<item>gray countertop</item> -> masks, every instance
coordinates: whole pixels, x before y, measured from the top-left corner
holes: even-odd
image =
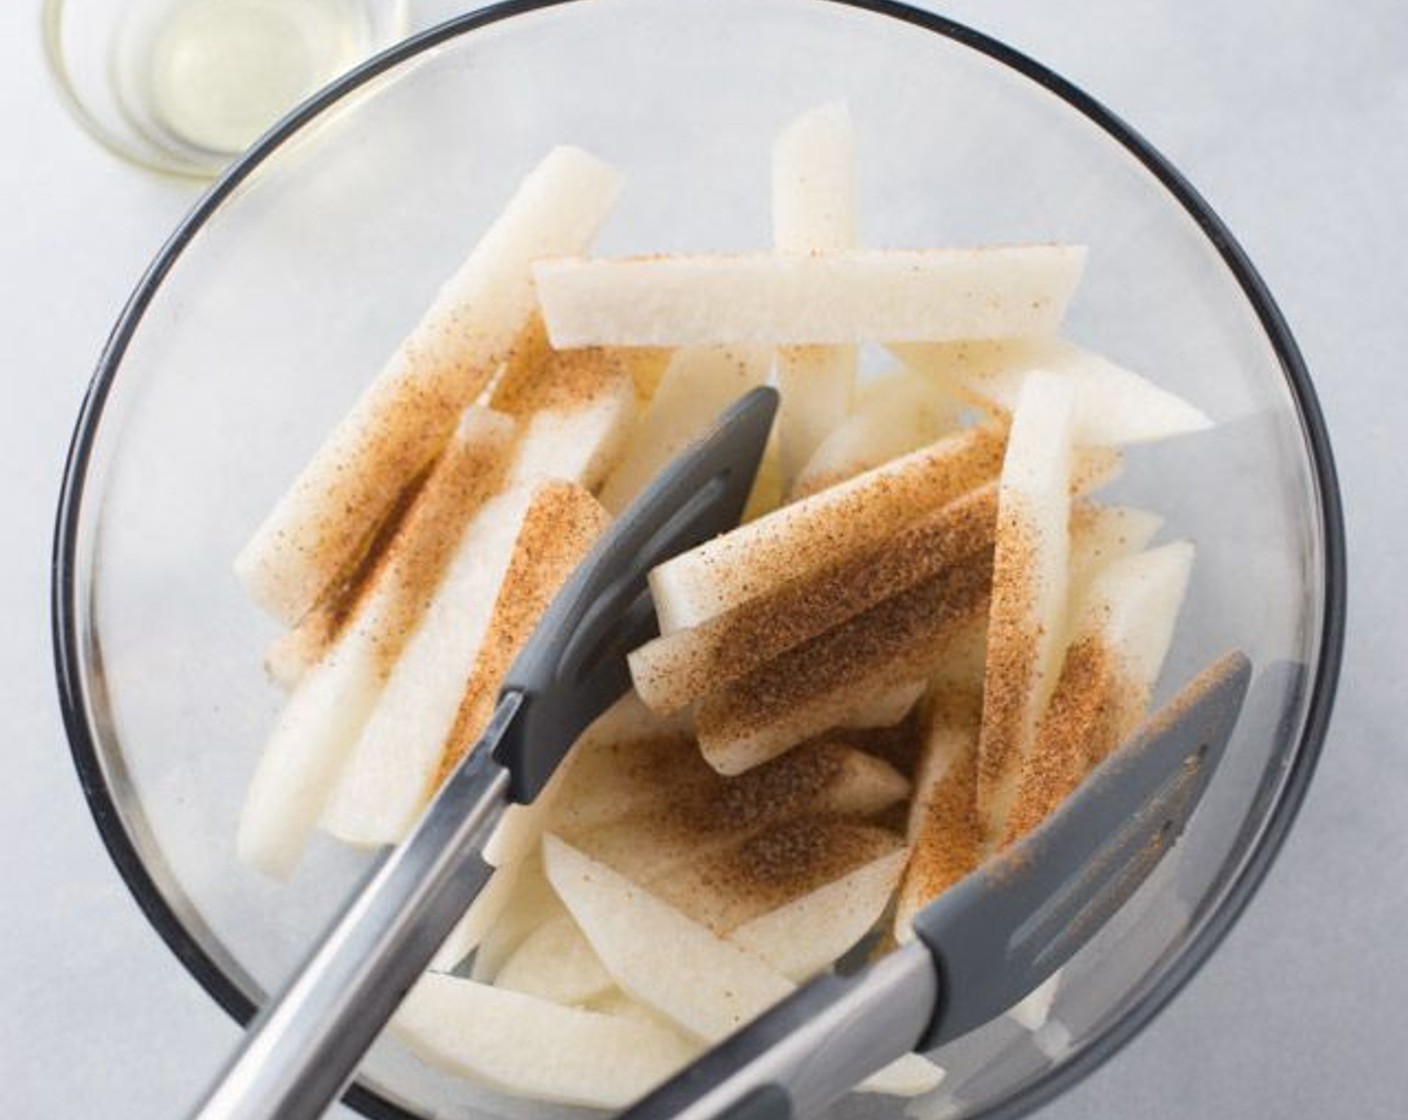
[[[1072,3],[965,0],[938,7],[1027,51],[1084,87],[1149,137],[1213,203],[1260,268],[1302,344],[1331,427],[1345,494],[1351,561],[1349,640],[1339,702],[1323,761],[1300,820],[1268,881],[1225,945],[1156,1023],[1114,1060],[1044,1112],[1047,1118],[1170,1120],[1195,1117],[1341,1116],[1372,1120],[1404,1116],[1408,1085],[1408,937],[1408,754],[1400,744],[1408,716],[1408,687],[1393,683],[1408,654],[1408,607],[1394,577],[1408,558],[1408,506],[1403,490],[1408,326],[1408,7],[1398,0],[1332,5],[1320,0],[1090,0]],[[47,627],[49,527],[69,431],[98,349],[138,273],[194,197],[194,189],[148,176],[115,162],[78,132],[54,99],[41,62],[35,3],[0,4],[4,300],[4,380],[11,397],[0,411],[6,546],[0,550],[0,737],[10,763],[0,784],[0,943],[7,946],[0,1009],[0,1073],[10,1116],[180,1116],[234,1042],[237,1031],[153,935],[103,851],[72,772],[55,699]]]

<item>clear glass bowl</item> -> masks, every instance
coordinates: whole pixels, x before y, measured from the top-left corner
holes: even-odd
[[[847,1116],[1012,1116],[1030,1109],[1102,1062],[1143,1025],[1202,963],[1246,903],[1285,836],[1313,769],[1335,687],[1344,614],[1343,536],[1331,452],[1306,372],[1284,322],[1245,256],[1206,204],[1150,146],[1088,96],[1016,52],[943,19],[894,5],[803,0],[597,0],[591,3],[514,3],[457,19],[382,54],[290,115],[211,189],[163,249],[118,322],[79,420],[58,520],[54,600],[59,685],[80,777],[114,859],[158,931],[216,1000],[243,1021],[366,870],[363,857],[320,843],[290,885],[273,885],[233,860],[237,807],[280,698],[259,667],[275,628],[243,599],[229,567],[239,546],[487,223],[519,177],[552,143],[577,142],[628,169],[629,189],[600,246],[605,251],[742,248],[768,245],[768,155],[772,133],[793,114],[823,99],[848,98],[861,136],[864,234],[869,244],[903,246],[1062,239],[1090,245],[1090,265],[1069,324],[1074,336],[1198,402],[1220,421],[1215,432],[1134,451],[1116,493],[1167,515],[1167,534],[1193,537],[1200,555],[1165,679],[1177,683],[1230,646],[1244,649],[1256,665],[1254,689],[1228,756],[1177,853],[1066,971],[1051,1026],[1033,1036],[1001,1020],[945,1048],[948,1081],[917,1105],[859,1096],[836,1107]],[[431,1072],[388,1043],[372,1053],[351,1100],[370,1116],[539,1117],[566,1112],[505,1099]]]

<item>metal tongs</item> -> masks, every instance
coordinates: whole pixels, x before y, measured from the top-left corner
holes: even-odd
[[[238,1053],[195,1115],[201,1120],[310,1120],[323,1112],[350,1080],[361,1058],[493,871],[480,855],[509,804],[533,802],[581,732],[631,686],[624,655],[657,632],[645,575],[661,561],[738,524],[777,408],[777,392],[761,387],[738,399],[707,434],[673,461],[604,536],[558,595],[508,674],[488,729],[432,799],[405,841],[392,851],[281,994],[255,1018]],[[917,940],[852,976],[816,980],[717,1047],[626,1114],[633,1120],[733,1115],[739,1120],[774,1120],[813,1112],[892,1060],[916,1048],[929,1048],[994,1018],[1066,961],[1152,870],[1195,806],[1237,719],[1250,671],[1245,659],[1234,654],[1189,687],[1174,710],[1106,762],[1054,817],[1021,843],[942,896],[915,920]]]
[[[319,1116],[351,1079],[359,1061],[493,871],[480,855],[509,804],[533,802],[581,732],[631,687],[625,654],[657,634],[657,625],[645,578],[651,567],[738,524],[778,407],[777,391],[759,387],[734,402],[707,433],[672,461],[611,527],[563,587],[508,673],[488,728],[436,793],[404,841],[392,851],[284,989],[253,1021],[237,1054],[195,1115],[204,1120],[303,1120]]]

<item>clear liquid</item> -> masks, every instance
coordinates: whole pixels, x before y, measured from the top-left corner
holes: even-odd
[[[374,42],[367,0],[148,0],[136,7],[127,27],[114,76],[130,119],[151,139],[169,149],[226,156],[243,150],[287,110],[370,52]]]

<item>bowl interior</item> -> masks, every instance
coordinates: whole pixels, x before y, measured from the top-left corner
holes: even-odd
[[[1196,219],[1143,158],[1060,92],[934,22],[816,0],[601,0],[470,17],[398,51],[312,109],[207,200],[130,311],[102,373],[105,390],[83,420],[64,541],[75,562],[58,594],[66,613],[73,727],[93,748],[96,792],[142,864],[129,877],[202,979],[231,1003],[274,986],[368,866],[365,857],[319,841],[290,885],[270,883],[234,862],[233,839],[242,795],[281,698],[260,667],[276,628],[242,598],[230,562],[252,529],[491,219],[523,173],[554,143],[575,142],[625,169],[628,189],[598,245],[603,252],[760,248],[770,244],[768,158],[775,129],[814,102],[847,99],[861,145],[862,237],[874,247],[1060,240],[1090,245],[1088,274],[1068,322],[1072,337],[1197,402],[1219,421],[1214,432],[1132,451],[1111,496],[1165,515],[1161,539],[1189,536],[1199,547],[1192,586],[1165,675],[1167,693],[1227,648],[1244,649],[1257,669],[1252,697],[1225,763],[1177,854],[1066,971],[1049,1026],[1034,1036],[1004,1020],[960,1040],[938,1058],[952,1073],[911,1115],[964,1115],[1027,1105],[1157,1006],[1288,806],[1285,785],[1307,737],[1307,712],[1322,663],[1328,580],[1324,507],[1303,410],[1284,368],[1287,341],[1270,337],[1246,288]],[[543,1116],[559,1110],[509,1100],[433,1073],[384,1042],[369,1060],[364,1078],[388,1097],[438,1117]],[[901,1112],[885,1098],[853,1097],[837,1111],[868,1116]]]

